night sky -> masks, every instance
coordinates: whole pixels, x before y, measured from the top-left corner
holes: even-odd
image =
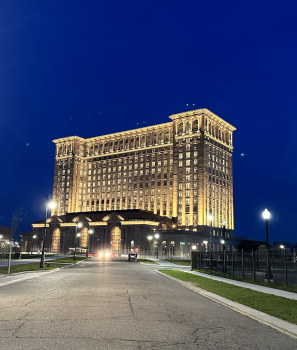
[[[27,215],[17,233],[31,230],[31,223],[44,217],[45,196],[52,193],[55,150],[53,139],[75,135],[91,137],[170,121],[168,115],[198,108],[207,108],[237,128],[234,134],[234,196],[235,234],[265,241],[265,224],[260,214],[266,207],[271,211],[270,232],[271,241],[280,240],[297,241],[296,184],[296,154],[297,114],[296,92],[297,72],[297,1],[164,1],[160,0],[138,1],[89,1],[85,0],[17,1],[2,0],[0,4],[0,152],[1,158],[0,225],[8,225],[12,213],[23,207]]]

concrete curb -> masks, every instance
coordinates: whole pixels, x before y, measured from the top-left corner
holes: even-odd
[[[163,273],[157,270],[155,270],[156,273],[173,281],[178,284],[195,292],[211,300],[229,308],[235,311],[251,318],[275,329],[296,339],[297,339],[297,325],[296,325],[261,312],[261,311],[253,309],[244,305],[237,303],[215,294],[204,290],[198,287],[193,286],[192,284],[178,279]]]

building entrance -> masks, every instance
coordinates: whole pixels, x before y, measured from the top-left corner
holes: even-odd
[[[119,227],[113,227],[111,231],[111,248],[113,253],[116,254],[120,254],[121,242],[121,231]]]

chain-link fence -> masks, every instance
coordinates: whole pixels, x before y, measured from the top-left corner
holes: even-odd
[[[257,281],[265,281],[277,284],[297,284],[297,268],[296,253],[288,253],[284,250],[277,252],[269,252],[264,250],[262,251],[254,251],[250,253],[233,251],[232,253],[222,252],[192,252],[192,258],[191,263],[192,269],[198,269],[221,273],[246,279]]]

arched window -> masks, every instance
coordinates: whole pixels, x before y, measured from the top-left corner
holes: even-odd
[[[151,134],[147,135],[147,145],[150,145],[151,143]]]
[[[181,123],[179,124],[178,133],[183,133],[183,123]]]
[[[55,228],[57,229],[54,229],[52,236],[52,252],[56,253],[60,252],[60,239],[61,233],[59,228]]]
[[[189,120],[186,124],[186,132],[192,131],[191,130],[192,126],[191,128],[191,123]]]
[[[136,140],[136,147],[139,147],[139,137],[137,137]]]
[[[98,144],[96,144],[95,147],[95,153],[97,156],[98,152]]]
[[[81,229],[80,234],[80,238],[79,236],[80,240],[79,245],[81,247],[87,247],[88,241],[88,229],[87,227],[83,227],[85,228]]]
[[[141,141],[141,145],[144,146],[145,146],[145,136],[142,136]]]
[[[170,244],[170,255],[173,256],[175,255],[175,241],[171,241]]]
[[[162,241],[161,255],[163,255],[163,256],[167,254],[167,248],[166,241]]]
[[[104,152],[107,152],[108,150],[108,143],[105,143],[104,150]]]
[[[131,148],[134,148],[134,138],[131,138],[130,145]]]
[[[160,132],[159,135],[159,143],[162,143],[163,141],[163,132]]]
[[[113,251],[119,251],[119,250],[121,246],[121,231],[119,227],[113,227],[111,231],[111,247]]]
[[[168,228],[166,224],[162,224],[162,231],[166,231]]]
[[[157,134],[153,134],[153,144],[156,144],[157,142]]]
[[[102,153],[103,151],[103,144],[100,144],[99,148],[99,152]]]
[[[167,131],[165,135],[165,142],[169,142],[169,132]]]
[[[197,132],[199,128],[199,124],[198,120],[194,120],[193,125],[193,131],[196,132]]]
[[[118,141],[115,141],[115,150],[118,150]]]

